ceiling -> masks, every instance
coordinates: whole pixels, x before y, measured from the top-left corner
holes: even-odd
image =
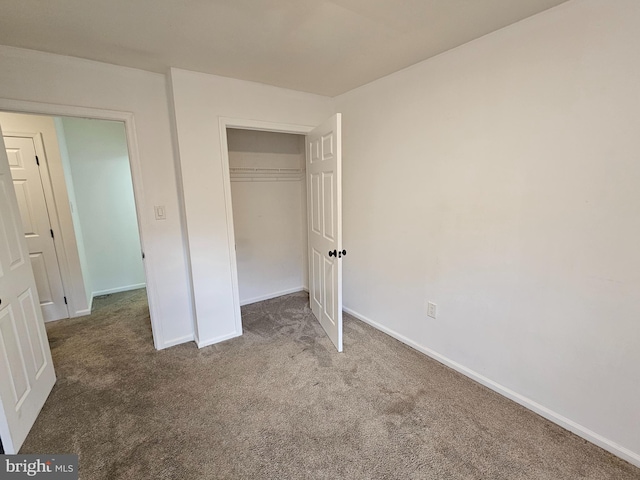
[[[2,0],[0,8],[0,44],[78,57],[163,73],[171,66],[184,69],[254,81],[323,95],[334,96],[421,61],[566,1],[562,0],[55,0]]]

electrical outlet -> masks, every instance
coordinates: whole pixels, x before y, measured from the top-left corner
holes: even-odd
[[[436,304],[432,303],[433,302],[428,302],[427,307],[427,315],[435,319],[436,317]]]

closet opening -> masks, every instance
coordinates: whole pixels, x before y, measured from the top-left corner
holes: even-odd
[[[341,114],[337,112],[318,126],[282,124],[254,120],[225,118],[219,119],[229,260],[235,328],[229,338],[247,333],[247,322],[242,315],[258,311],[263,307],[256,302],[267,301],[264,318],[280,319],[280,327],[263,323],[259,328],[289,332],[298,328],[301,319],[308,317],[320,325],[338,352],[342,352],[342,257],[347,254],[342,245]],[[282,312],[292,321],[287,322],[284,315],[272,316],[272,306]],[[311,328],[311,322],[301,322]]]
[[[227,127],[226,134],[237,273],[239,305],[244,306],[293,293],[308,291],[307,216],[307,197],[305,175],[305,135]]]

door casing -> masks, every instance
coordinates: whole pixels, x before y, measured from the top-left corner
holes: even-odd
[[[150,230],[147,218],[144,214],[146,210],[146,205],[142,179],[142,170],[138,147],[134,117],[134,113],[100,109],[25,101],[6,99],[0,98],[0,110],[10,113],[22,113],[52,116],[62,116],[104,120],[119,121],[124,122],[130,164],[139,233],[142,251],[146,250],[145,232]],[[143,262],[147,287],[147,295],[155,349],[166,348],[161,323],[157,317],[156,312],[160,311],[156,276],[151,262]]]
[[[231,279],[233,295],[233,306],[235,325],[235,336],[242,335],[242,324],[239,295],[237,262],[235,246],[235,239],[232,203],[228,145],[226,132],[228,128],[265,131],[269,132],[305,135],[313,130],[315,126],[300,125],[276,123],[246,119],[220,117],[219,122],[223,175],[226,222],[228,235],[227,239],[231,263]],[[198,337],[196,324],[196,339]]]

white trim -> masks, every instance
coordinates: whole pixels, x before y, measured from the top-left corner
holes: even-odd
[[[219,117],[219,129],[222,163],[225,208],[228,238],[228,246],[230,257],[230,266],[235,322],[235,332],[226,336],[218,337],[201,342],[197,341],[199,348],[242,335],[242,323],[240,307],[237,264],[231,190],[231,185],[227,136],[226,128],[238,128],[248,130],[255,130],[297,134],[306,134],[315,127],[309,126],[275,123],[255,120],[224,117]],[[198,338],[198,333],[196,328],[195,338]]]
[[[189,313],[191,320],[191,329],[192,333],[189,341],[198,341],[198,334],[195,301],[195,291],[193,285],[193,279],[189,235],[187,224],[187,218],[185,202],[184,184],[181,166],[182,162],[180,154],[179,139],[176,122],[176,117],[174,93],[173,77],[170,71],[166,76],[168,94],[169,116],[172,134],[172,149],[175,161],[174,170],[175,168],[178,203],[179,209],[180,229],[182,234],[184,249],[184,257],[187,274],[188,302]],[[170,342],[166,342],[163,348],[167,348]]]
[[[234,336],[242,334],[242,324],[240,308],[237,263],[232,205],[231,186],[228,152],[228,146],[226,130],[230,123],[221,117],[219,121],[223,177],[223,183],[225,206],[225,210],[228,238],[228,247],[230,255],[230,268],[232,289],[235,326]],[[214,338],[203,342],[197,342],[199,348],[216,342]]]
[[[221,126],[225,124],[225,140],[226,138],[226,128],[235,128],[247,130],[254,130],[271,132],[297,134],[305,135],[313,130],[316,127],[312,126],[290,124],[276,123],[247,119],[224,117],[219,117]]]
[[[344,306],[343,311],[359,320],[364,322],[409,346],[481,384],[568,430],[590,442],[627,461],[632,464],[640,467],[640,455],[567,418],[540,404],[446,357],[428,348],[421,345],[398,333]]]
[[[8,112],[26,113],[57,116],[64,116],[119,121],[123,122],[125,127],[136,209],[141,248],[145,251],[145,233],[151,230],[144,212],[146,211],[141,162],[140,159],[134,117],[133,113],[129,112],[46,103],[0,98],[0,110]],[[147,288],[147,295],[155,349],[166,349],[161,322],[158,317],[160,303],[157,297],[156,278],[153,266],[149,261],[143,261]]]
[[[309,291],[304,287],[300,286],[293,288],[284,290],[256,297],[245,300],[240,302],[240,305],[243,306],[263,301],[294,293],[305,291]]]
[[[92,303],[94,297],[116,293],[145,288],[146,284],[144,283],[138,283],[140,284],[135,284],[124,286],[92,292]]]
[[[89,312],[90,314],[93,308],[93,303],[94,299],[92,295],[90,298],[89,305]]]
[[[89,298],[89,304],[88,309],[79,310],[75,312],[76,313],[69,318],[74,318],[89,315],[92,313],[92,309],[94,298],[92,294]]]
[[[241,336],[243,334],[234,331],[232,333],[216,337],[202,342],[195,340],[198,348],[202,348],[218,343],[234,338]]]

